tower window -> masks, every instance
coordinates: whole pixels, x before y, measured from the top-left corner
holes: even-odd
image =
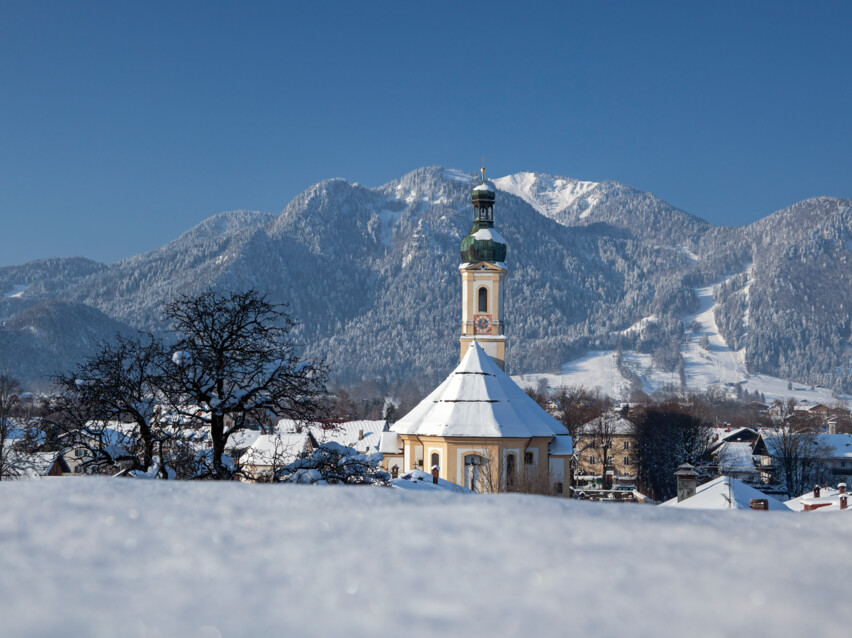
[[[437,453],[432,453],[431,458],[431,464],[430,469],[436,466],[440,466],[439,459],[439,454]]]
[[[483,313],[487,313],[488,309],[488,290],[484,287],[480,287],[478,291],[478,312]]]

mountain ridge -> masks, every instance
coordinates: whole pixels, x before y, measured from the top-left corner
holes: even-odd
[[[493,180],[498,190],[495,224],[508,241],[507,315],[510,372],[546,371],[595,348],[617,347],[653,355],[654,365],[673,371],[684,364],[680,349],[687,338],[684,318],[698,309],[697,288],[729,281],[717,291],[719,333],[735,347],[744,344],[749,371],[848,388],[849,307],[830,302],[833,290],[845,295],[852,268],[847,258],[852,240],[852,206],[848,200],[826,197],[804,200],[744,227],[716,227],[651,195],[613,181],[589,182],[545,174],[518,173]],[[0,269],[0,338],[32,307],[39,302],[58,301],[91,307],[121,327],[162,330],[161,303],[168,298],[213,287],[221,290],[255,288],[288,305],[301,324],[296,335],[309,354],[330,358],[335,376],[345,383],[365,379],[433,381],[443,376],[455,360],[459,321],[458,247],[471,225],[470,191],[478,178],[457,170],[434,166],[415,169],[377,188],[368,188],[339,178],[317,182],[298,195],[277,214],[242,211],[224,212],[202,221],[159,249],[106,265],[88,260],[46,260]],[[822,277],[828,284],[814,286],[807,307],[796,303],[796,288]],[[651,314],[659,317],[647,331],[623,332]],[[0,357],[9,362],[17,355],[0,341]],[[751,267],[749,288],[734,277]],[[73,360],[56,352],[55,361],[66,368]],[[79,339],[83,326],[69,328],[69,339]]]

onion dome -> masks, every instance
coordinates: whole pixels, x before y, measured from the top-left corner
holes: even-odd
[[[474,218],[473,227],[469,234],[463,238],[460,251],[462,260],[467,263],[488,262],[505,262],[507,247],[505,240],[494,228],[493,211],[497,193],[487,185],[484,178],[485,170],[483,166],[481,183],[472,190],[472,202],[474,209]]]

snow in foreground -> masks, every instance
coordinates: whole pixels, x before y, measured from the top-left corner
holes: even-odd
[[[3,636],[87,636],[502,635],[703,635],[846,635],[852,615],[845,598],[851,517],[763,512],[705,512],[635,505],[611,505],[512,495],[486,497],[378,488],[332,488],[62,478],[0,483],[0,616]]]

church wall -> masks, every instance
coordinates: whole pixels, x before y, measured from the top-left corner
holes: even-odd
[[[440,437],[401,435],[405,449],[405,462],[401,470],[421,469],[427,472],[431,469],[431,455],[435,453],[439,454],[439,477],[466,487],[466,471],[465,460],[468,455],[482,456],[482,465],[479,470],[481,489],[490,492],[506,491],[506,468],[508,454],[514,454],[518,477],[529,470],[531,476],[538,477],[541,472],[550,472],[551,467],[548,454],[549,437],[519,438]],[[416,463],[421,457],[413,450],[425,450],[424,464],[421,466]],[[526,453],[531,454],[532,460],[531,465],[524,462]],[[566,469],[563,464],[563,477],[567,474]]]

